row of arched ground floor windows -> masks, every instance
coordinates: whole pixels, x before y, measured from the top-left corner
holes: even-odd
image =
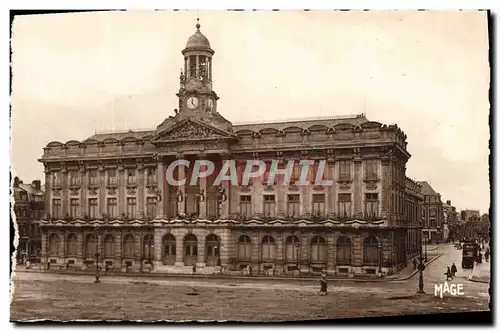
[[[246,235],[242,235],[238,238],[236,250],[236,259],[241,262],[250,262],[254,256],[260,251],[260,259],[264,262],[271,262],[276,260],[277,247],[275,238],[268,234],[263,237],[257,252],[253,252],[253,246],[251,238]],[[154,259],[154,237],[150,234],[142,237],[142,246],[141,250],[136,250],[136,238],[132,234],[128,234],[123,237],[121,256],[125,259],[133,259],[139,256],[143,259]],[[363,265],[370,266],[379,266],[381,247],[379,241],[375,236],[369,236],[363,239]],[[326,263],[328,259],[328,244],[323,236],[315,236],[310,239],[309,250],[311,263]],[[334,250],[336,250],[336,265],[352,265],[352,240],[346,236],[340,236],[337,240]],[[192,265],[196,263],[199,252],[198,239],[194,234],[190,233],[183,238],[183,261],[185,265]],[[163,236],[161,258],[165,265],[175,265],[177,252],[177,242],[175,236],[169,233]],[[283,250],[283,258],[286,263],[293,263],[298,262],[303,245],[296,236],[291,235],[286,238]],[[209,265],[217,265],[220,253],[220,239],[214,234],[210,234],[205,239],[205,262]],[[96,236],[92,234],[87,234],[84,240],[82,254],[84,259],[90,260],[94,258],[98,249]],[[103,246],[99,253],[102,258],[117,258],[115,250],[116,241],[112,234],[107,234],[102,241]],[[65,256],[70,257],[78,257],[78,244],[76,234],[69,234],[66,241]],[[48,240],[48,252],[50,256],[58,256],[61,238],[56,234],[50,234]]]

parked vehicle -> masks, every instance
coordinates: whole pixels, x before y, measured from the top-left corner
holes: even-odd
[[[475,243],[470,242],[468,243],[464,243],[462,247],[462,268],[473,268],[474,264],[478,257],[478,245]]]

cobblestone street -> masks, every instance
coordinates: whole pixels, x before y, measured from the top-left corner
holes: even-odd
[[[459,270],[458,277],[452,282],[464,283],[465,297],[446,296],[442,299],[434,297],[434,283],[442,283],[445,265],[461,254],[450,246],[443,248],[443,255],[428,266],[425,272],[426,294],[417,296],[418,274],[406,281],[362,282],[330,282],[328,297],[318,297],[319,286],[317,281],[255,281],[223,279],[191,280],[184,278],[159,279],[155,278],[104,277],[101,284],[93,284],[93,276],[77,276],[42,273],[17,273],[14,279],[16,288],[11,308],[11,320],[42,319],[65,320],[83,319],[98,320],[225,320],[254,321],[282,321],[335,318],[414,314],[436,312],[457,312],[481,310],[488,310],[488,284],[467,281],[469,271]]]

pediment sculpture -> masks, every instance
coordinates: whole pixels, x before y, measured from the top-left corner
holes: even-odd
[[[176,140],[186,138],[219,138],[223,136],[208,128],[189,122],[184,124],[161,136],[160,140]]]

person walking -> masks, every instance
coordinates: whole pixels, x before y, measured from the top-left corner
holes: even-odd
[[[486,262],[488,262],[490,254],[490,250],[488,246],[485,251],[485,258]]]
[[[453,278],[454,278],[456,273],[457,273],[457,268],[454,262],[451,267],[451,273]]]
[[[326,296],[327,294],[327,284],[326,275],[322,274],[322,276],[320,282],[320,287],[321,285],[320,292],[320,296]]]
[[[451,267],[447,267],[447,271],[445,272],[446,280],[450,280],[449,279],[453,280],[453,278],[450,268]]]
[[[416,270],[417,268],[417,261],[415,257],[413,260],[413,269]]]

